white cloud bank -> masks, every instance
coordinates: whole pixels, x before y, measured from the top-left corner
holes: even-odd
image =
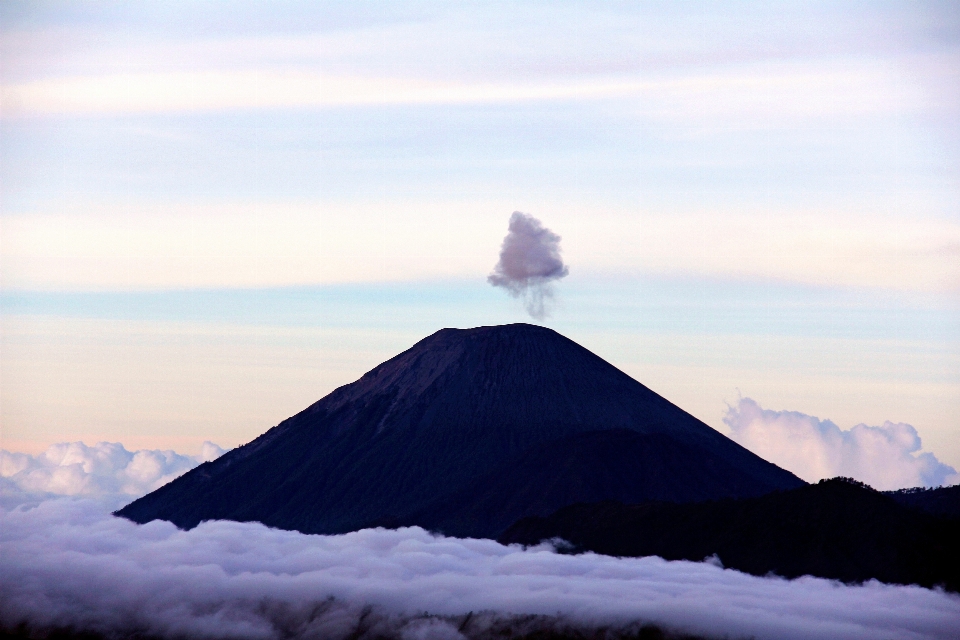
[[[210,442],[204,442],[199,456],[188,456],[169,450],[147,450],[129,451],[120,443],[101,442],[89,447],[81,442],[55,444],[39,455],[33,455],[0,450],[0,500],[9,506],[28,498],[41,498],[53,495],[100,497],[121,496],[138,497],[156,489],[202,463],[215,459],[225,452],[222,448]]]
[[[730,406],[723,420],[730,428],[732,438],[756,454],[792,472],[809,482],[836,476],[852,477],[880,490],[891,490],[918,486],[933,487],[960,483],[960,476],[954,468],[938,461],[932,453],[918,453],[922,445],[916,429],[909,424],[886,422],[880,426],[857,425],[848,430],[842,430],[833,422],[793,411],[775,411],[763,409],[757,402],[749,398],[741,398],[736,406]]]
[[[513,625],[514,632],[528,624],[622,627],[647,622],[700,635],[784,640],[794,638],[955,638],[960,624],[960,597],[935,590],[870,583],[854,587],[812,577],[793,580],[754,577],[708,563],[669,562],[656,558],[614,558],[591,554],[561,555],[544,546],[525,550],[488,541],[436,537],[418,528],[361,531],[340,536],[317,536],[271,529],[255,523],[207,522],[187,532],[159,520],[142,526],[107,514],[99,501],[63,498],[0,512],[0,626],[28,623],[32,629],[70,628],[95,631],[111,637],[144,636],[191,638],[308,638],[382,637],[447,639],[496,637],[495,625]],[[539,622],[525,615],[549,616]]]

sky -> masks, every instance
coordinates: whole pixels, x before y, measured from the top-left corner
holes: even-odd
[[[199,456],[206,440],[227,448],[242,444],[437,329],[527,321],[554,327],[710,425],[773,458],[802,436],[816,459],[773,459],[805,478],[859,468],[879,450],[871,478],[888,488],[947,479],[960,464],[960,10],[952,2],[614,3],[72,3],[10,1],[0,5],[0,448],[37,455],[55,443],[108,441]],[[522,302],[489,284],[513,211],[528,213],[554,234],[569,275],[556,282],[544,319],[531,319]]]

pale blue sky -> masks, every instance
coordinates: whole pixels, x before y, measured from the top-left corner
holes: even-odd
[[[229,446],[245,441],[437,328],[525,320],[520,304],[485,284],[512,210],[530,212],[559,234],[572,275],[558,285],[558,305],[546,323],[586,345],[715,427],[738,390],[770,408],[803,411],[849,426],[891,420],[912,423],[938,458],[960,468],[960,19],[955,3],[403,3],[6,3],[0,6],[0,270],[3,354],[0,384],[3,447],[37,449],[59,440],[100,439],[191,449],[207,438]]]

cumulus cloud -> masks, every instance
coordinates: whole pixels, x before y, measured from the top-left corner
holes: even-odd
[[[156,489],[203,462],[213,460],[223,454],[225,450],[210,442],[204,442],[199,456],[188,456],[169,450],[147,450],[129,451],[120,443],[101,442],[89,447],[81,442],[54,444],[38,456],[0,450],[0,495],[4,504],[9,505],[30,498],[47,497],[51,495],[80,496],[109,496],[138,497]]]
[[[554,295],[550,283],[566,276],[569,272],[560,255],[560,236],[545,228],[537,218],[516,210],[511,216],[507,235],[502,243],[499,260],[487,281],[494,286],[505,288],[512,296],[522,298],[527,311],[533,318],[542,319],[547,316],[547,305]]]
[[[933,487],[960,483],[960,476],[953,467],[942,463],[931,453],[920,453],[921,440],[915,428],[909,424],[886,422],[880,426],[857,425],[848,430],[842,430],[833,422],[794,411],[775,411],[763,409],[757,402],[749,398],[741,398],[736,406],[729,406],[723,422],[730,427],[732,438],[758,455],[792,472],[809,482],[836,476],[852,477],[880,490],[890,490],[918,486]]]
[[[960,597],[940,591],[875,583],[851,587],[817,578],[761,578],[723,569],[719,562],[668,562],[658,558],[616,558],[591,554],[563,555],[546,545],[525,549],[485,540],[444,538],[415,527],[397,530],[370,529],[338,536],[309,535],[272,529],[256,523],[211,521],[185,532],[162,520],[140,525],[107,514],[98,501],[62,498],[0,512],[0,626],[9,629],[21,623],[37,634],[52,629],[87,630],[111,637],[298,638],[314,637],[493,638],[506,628],[516,633],[533,625],[590,629],[634,629],[645,623],[709,637],[802,638],[952,638],[960,618]]]

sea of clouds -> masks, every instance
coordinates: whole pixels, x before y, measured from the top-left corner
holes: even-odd
[[[445,639],[506,637],[543,629],[572,630],[613,639],[647,624],[706,637],[745,638],[956,638],[960,632],[960,596],[936,590],[871,582],[853,586],[816,578],[755,577],[724,568],[715,558],[701,563],[558,553],[550,544],[526,549],[485,540],[446,538],[413,527],[397,530],[370,529],[338,536],[307,535],[268,528],[258,523],[212,521],[185,532],[162,520],[140,525],[111,515],[112,510],[223,450],[211,444],[200,457],[153,451],[131,452],[119,445],[55,445],[39,456],[3,453],[4,499],[0,514],[0,630],[20,628],[39,635],[59,628],[93,632],[109,637],[204,638],[364,638]]]
[[[723,422],[731,429],[730,437],[761,457],[790,471],[808,482],[839,476],[852,477],[880,490],[891,490],[914,487],[934,487],[960,484],[960,476],[954,468],[941,462],[930,452],[921,453],[922,443],[918,432],[911,424],[887,422],[879,426],[857,425],[848,430],[842,430],[833,422],[794,411],[776,411],[765,409],[751,398],[740,398],[736,406],[729,406]]]
[[[56,499],[5,511],[0,518],[0,619],[8,628],[24,622],[32,629],[76,628],[118,637],[133,635],[198,638],[336,638],[357,637],[440,638],[492,637],[491,627],[531,625],[628,628],[648,622],[705,636],[772,638],[955,638],[960,630],[960,596],[921,588],[869,583],[854,587],[812,577],[793,580],[754,577],[717,566],[716,562],[669,562],[656,558],[616,558],[589,554],[564,556],[548,545],[525,549],[485,540],[445,538],[414,528],[395,530],[372,529],[336,536],[309,535],[272,529],[256,523],[208,522],[186,532],[159,520],[142,526],[110,515],[98,500]]]

